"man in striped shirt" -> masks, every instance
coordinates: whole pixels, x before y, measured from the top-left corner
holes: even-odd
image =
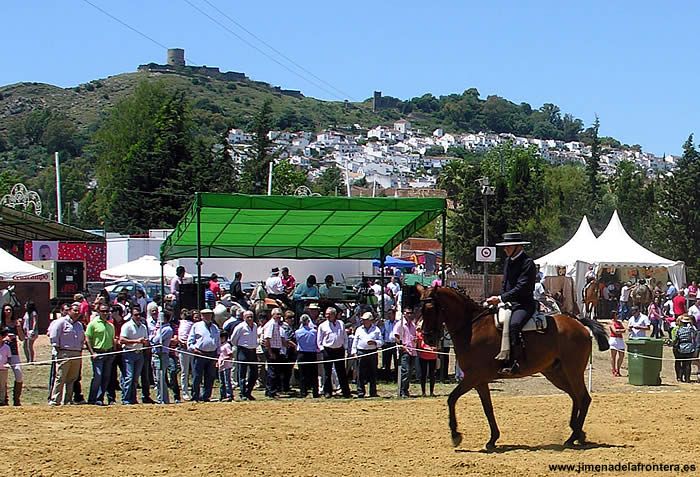
[[[343,321],[337,319],[337,310],[333,307],[328,307],[325,312],[326,320],[319,325],[317,333],[317,345],[322,354],[323,361],[330,361],[324,363],[324,378],[323,391],[326,398],[332,397],[332,372],[334,366],[342,392],[344,398],[349,398],[351,396],[344,359],[348,339]]]
[[[281,352],[282,348],[286,346],[286,339],[282,336],[281,327],[281,323],[282,312],[280,308],[274,308],[271,313],[271,318],[264,326],[262,335],[263,343],[263,347],[267,360],[267,371],[266,390],[265,395],[271,398],[275,398],[281,387],[280,363],[284,361]]]

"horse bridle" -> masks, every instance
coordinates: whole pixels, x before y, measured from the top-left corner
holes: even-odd
[[[420,315],[414,317],[414,322],[417,323],[419,318],[422,319],[423,311],[423,307],[428,303],[432,303],[436,306],[438,313],[441,309],[440,303],[432,296],[424,298],[420,298],[419,303],[423,303],[420,308]],[[472,318],[472,323],[476,322],[483,317],[495,313],[494,307],[487,306],[482,309],[482,311]]]

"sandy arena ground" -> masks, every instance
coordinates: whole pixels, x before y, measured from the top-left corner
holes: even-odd
[[[480,450],[489,436],[477,396],[469,394],[458,405],[460,427],[466,439],[456,451],[448,443],[445,399],[433,399],[313,402],[299,400],[232,404],[188,404],[175,407],[93,408],[78,406],[57,410],[39,406],[1,412],[0,423],[3,429],[3,457],[6,475],[50,476],[175,475],[210,476],[234,475],[239,476],[355,476],[554,475],[547,465],[584,462],[588,464],[628,462],[679,464],[699,464],[697,430],[694,438],[684,432],[683,446],[673,445],[681,429],[697,428],[691,399],[697,393],[676,393],[664,397],[640,393],[596,395],[586,428],[591,443],[582,449],[565,449],[560,445],[568,435],[569,400],[563,396],[495,398],[495,406],[502,432],[500,453],[485,453]]]
[[[388,387],[381,388],[384,398],[365,400],[313,400],[289,399],[226,403],[97,407],[89,406],[49,407],[42,403],[46,369],[38,366],[28,370],[28,404],[20,408],[0,408],[4,474],[8,476],[180,476],[363,476],[546,475],[567,474],[550,470],[549,464],[615,464],[620,463],[695,464],[700,473],[700,433],[696,421],[700,385],[670,383],[657,387],[630,387],[624,378],[608,379],[607,354],[598,353],[593,381],[598,383],[585,428],[590,444],[580,449],[564,449],[561,444],[569,435],[570,400],[541,377],[492,384],[495,411],[501,430],[500,449],[494,453],[482,452],[489,430],[476,393],[470,392],[457,403],[458,420],[465,439],[458,449],[450,447],[445,396],[453,386],[439,386],[437,398],[396,400]],[[679,471],[654,472],[647,475],[679,475]],[[664,364],[664,376],[669,375],[669,365]],[[84,374],[85,387],[90,379]],[[613,471],[603,475],[620,475]]]

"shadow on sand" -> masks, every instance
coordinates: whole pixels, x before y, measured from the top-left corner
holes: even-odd
[[[545,450],[561,452],[567,450],[581,450],[613,448],[631,448],[631,445],[620,445],[592,442],[587,442],[583,445],[568,446],[561,444],[549,444],[533,446],[525,445],[501,445],[492,450],[482,449],[477,450],[463,449],[455,449],[455,452],[462,453],[493,453],[497,454],[520,450],[527,451],[541,451]]]

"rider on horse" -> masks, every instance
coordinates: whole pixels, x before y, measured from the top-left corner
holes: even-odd
[[[503,242],[495,244],[503,248],[507,257],[505,262],[502,289],[500,296],[491,296],[486,300],[488,304],[495,305],[502,303],[510,303],[512,312],[510,322],[511,358],[505,362],[499,373],[505,376],[516,375],[520,367],[515,356],[520,347],[520,336],[523,325],[534,313],[537,306],[533,296],[536,280],[536,266],[532,258],[525,254],[523,246],[531,243],[524,240],[519,232],[503,234]]]

